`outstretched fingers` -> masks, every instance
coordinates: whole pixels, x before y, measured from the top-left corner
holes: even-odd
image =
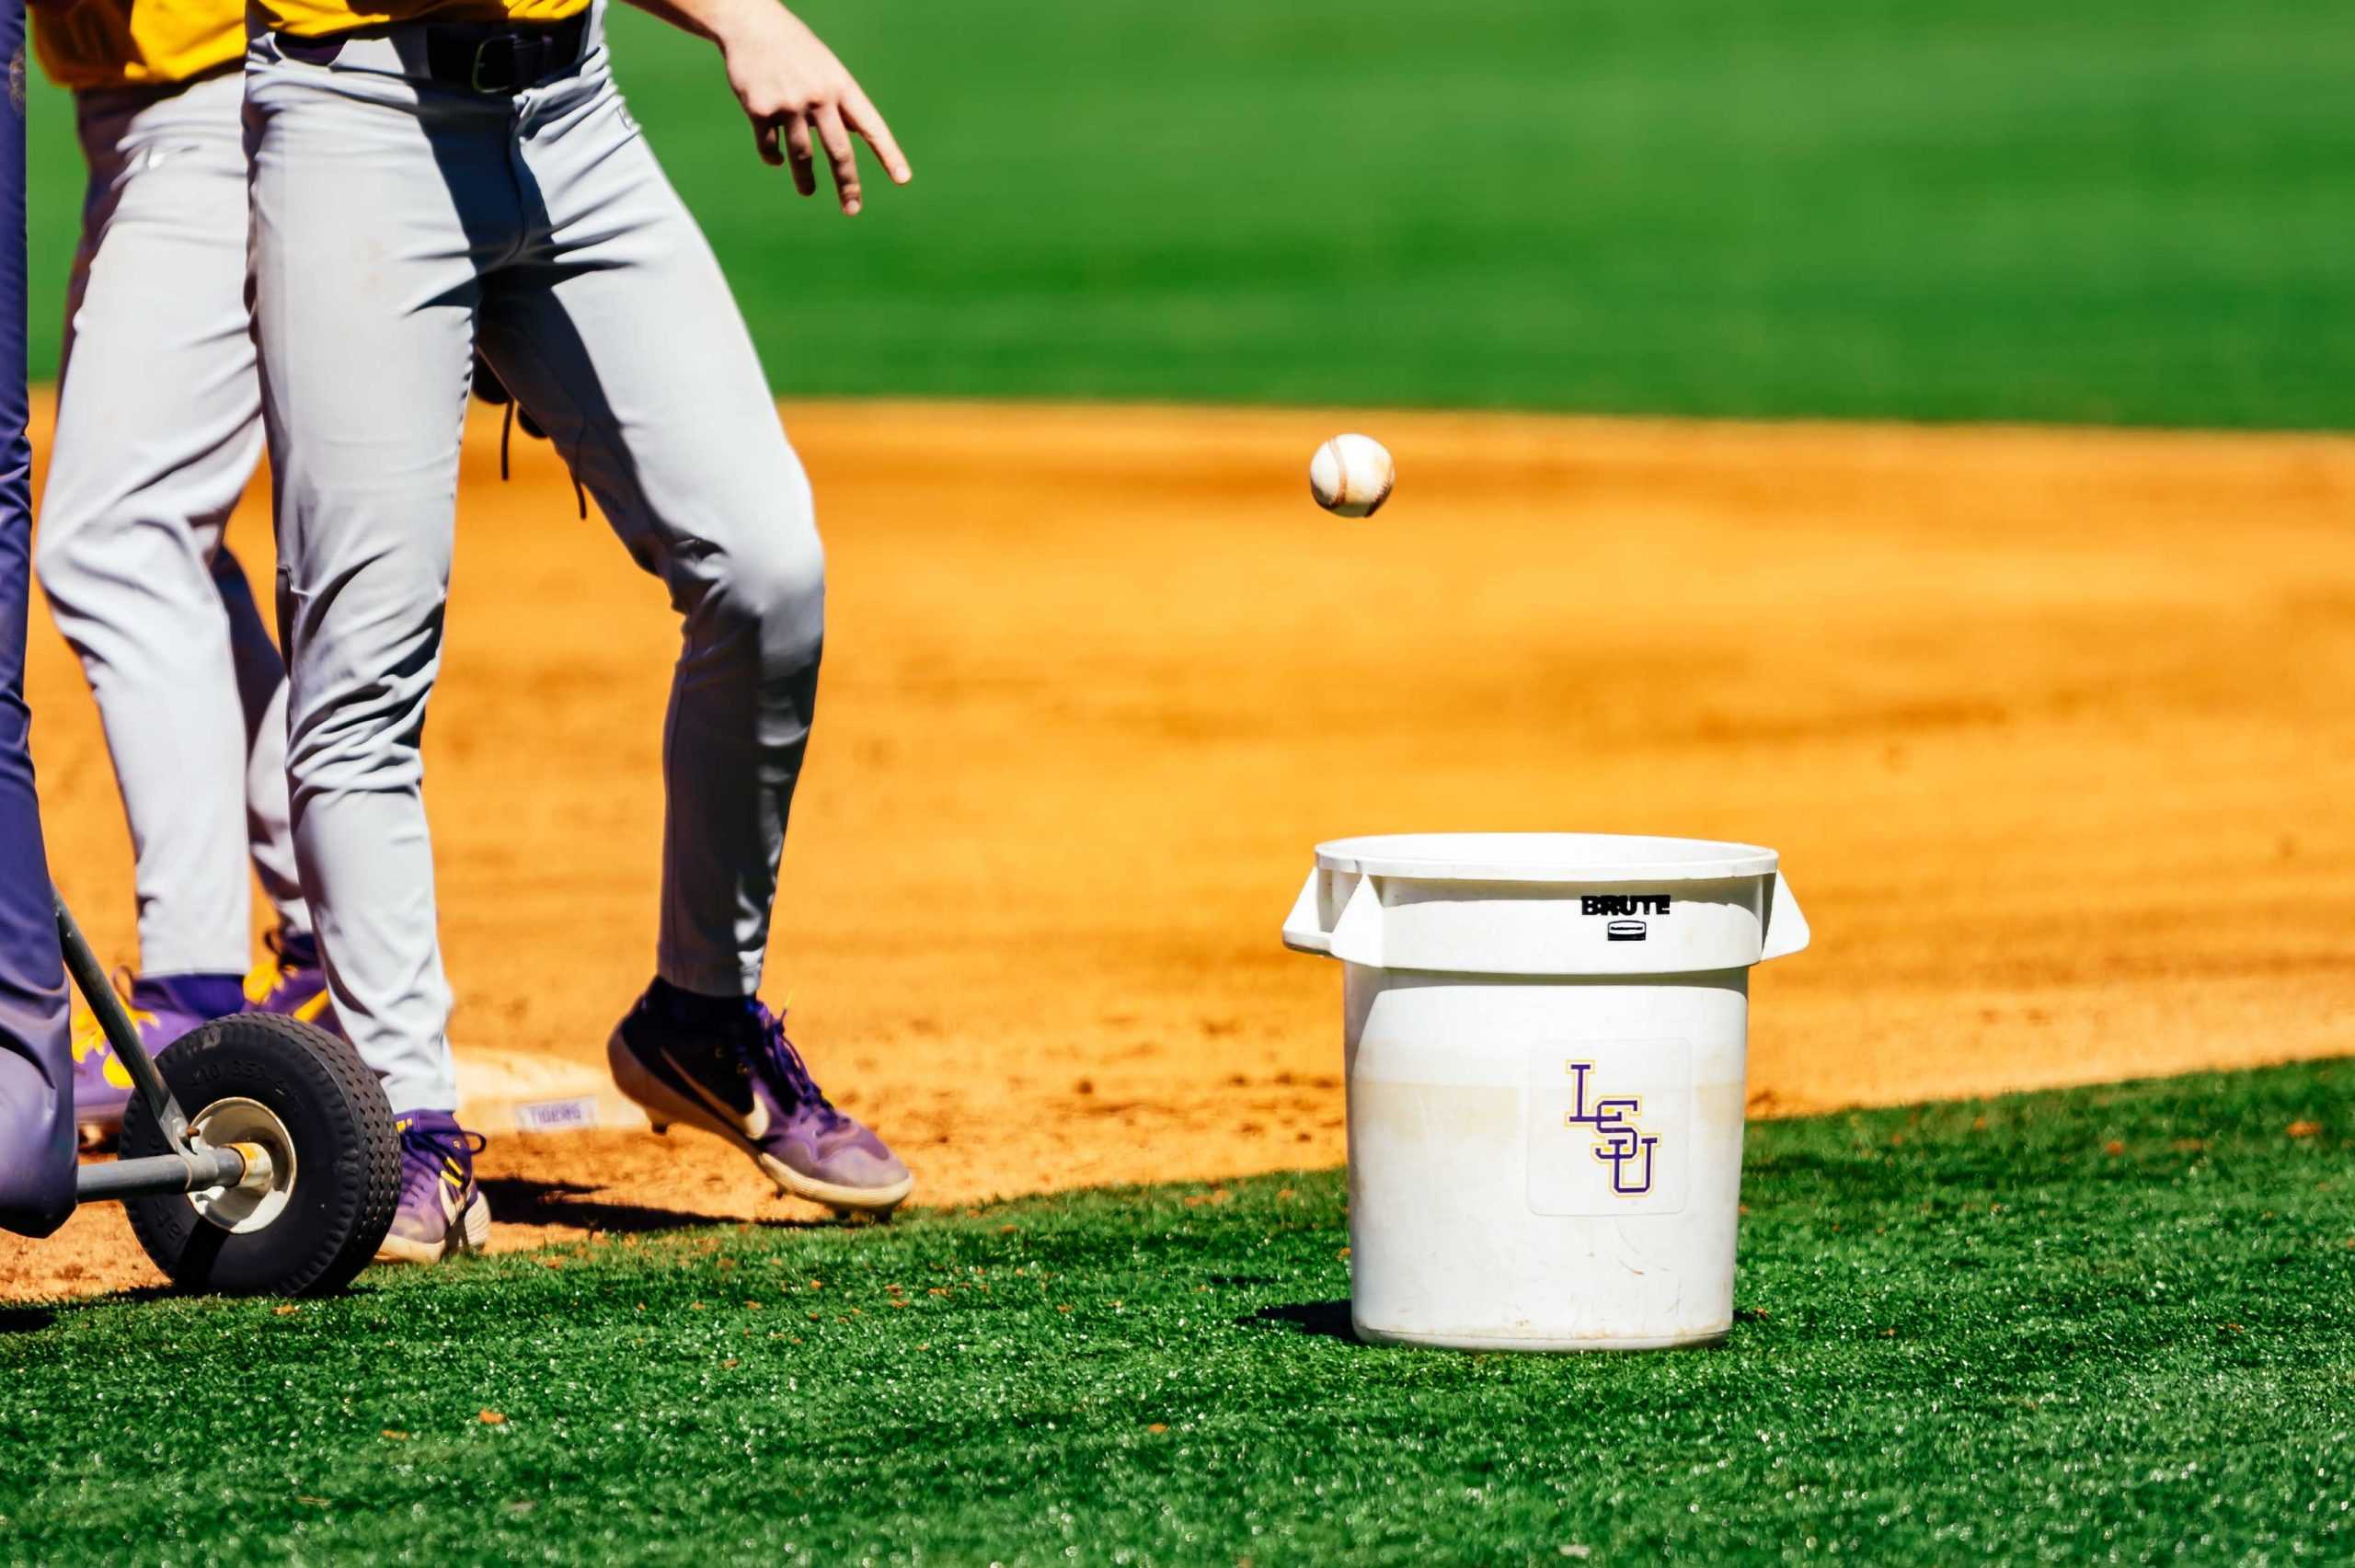
[[[912,177],[912,167],[899,147],[884,118],[860,89],[854,83],[845,93],[843,107],[843,117],[846,123],[867,140],[881,161],[888,175],[895,184],[906,185]]]
[[[813,150],[809,122],[801,113],[791,113],[782,119],[779,127],[795,188],[804,198],[814,194],[816,188]]]
[[[844,212],[855,215],[863,206],[853,130],[870,142],[895,183],[905,183],[910,177],[909,166],[872,107],[862,102],[856,108],[821,101],[805,109],[787,111],[754,123],[755,144],[764,163],[789,166],[797,191],[807,198],[817,191],[816,162],[821,147]]]
[[[842,210],[847,215],[856,215],[862,204],[856,149],[837,105],[827,100],[814,107],[810,118],[825,150]]]
[[[797,190],[807,198],[817,191],[816,162],[821,149],[844,213],[856,215],[864,205],[856,143],[867,140],[894,184],[906,184],[913,172],[882,116],[839,60],[803,22],[780,5],[763,3],[731,9],[712,32],[727,63],[730,86],[753,126],[757,149],[766,164],[789,166]],[[639,0],[660,10],[672,0]]]

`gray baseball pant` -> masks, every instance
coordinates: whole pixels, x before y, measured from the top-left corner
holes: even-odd
[[[307,931],[290,828],[284,768],[285,670],[223,531],[261,454],[260,395],[245,299],[247,235],[241,77],[233,70],[166,93],[140,89],[77,94],[78,130],[90,171],[81,243],[72,275],[57,421],[40,521],[35,567],[57,624],[77,654],[97,701],[133,841],[142,969],[150,974],[244,973],[251,957],[249,855],[287,930]]]
[[[292,58],[270,34],[255,39],[247,74],[257,333],[277,495],[281,624],[292,677],[289,755],[295,841],[339,1018],[400,1110],[454,1108],[456,1090],[445,1034],[451,1001],[438,944],[433,867],[419,792],[427,703],[439,668],[463,418],[477,347],[571,464],[636,563],[665,584],[684,631],[662,743],[667,800],[657,973],[675,985],[715,995],[751,994],[759,985],[787,816],[810,724],[822,632],[822,561],[809,487],[717,261],[627,113],[597,40],[578,69],[515,94],[477,94],[425,80],[419,29],[346,40],[329,62]],[[516,735],[518,812],[530,810],[531,735]]]

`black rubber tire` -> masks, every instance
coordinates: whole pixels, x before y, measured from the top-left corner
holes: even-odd
[[[157,1065],[183,1111],[193,1122],[210,1104],[241,1095],[263,1104],[281,1120],[294,1146],[296,1174],[285,1210],[260,1230],[234,1235],[202,1218],[187,1196],[177,1195],[132,1200],[125,1205],[134,1233],[156,1265],[182,1289],[231,1294],[319,1295],[341,1290],[372,1260],[390,1227],[399,1189],[399,1143],[383,1087],[348,1043],[304,1024],[275,1014],[247,1013],[220,1018],[179,1038],[156,1057]],[[125,1115],[120,1148],[125,1159],[168,1153],[162,1131],[136,1094]]]

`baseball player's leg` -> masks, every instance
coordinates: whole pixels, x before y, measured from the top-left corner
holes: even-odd
[[[68,342],[37,565],[55,618],[78,654],[98,701],[133,841],[144,972],[133,985],[134,1018],[157,1047],[205,1019],[247,1004],[248,849],[280,908],[281,950],[301,956],[308,921],[293,879],[279,738],[253,718],[279,700],[284,674],[236,560],[222,545],[223,528],[251,475],[261,448],[258,390],[244,300],[246,235],[240,82],[234,71],[201,79],[178,91],[81,93],[76,116],[92,178],[69,304]],[[86,1126],[109,1128],[129,1094],[129,1080],[93,1025],[75,1041]]]
[[[280,624],[289,662],[288,766],[295,846],[338,1014],[357,1050],[382,1079],[404,1133],[404,1190],[389,1251],[401,1257],[437,1258],[478,1241],[489,1223],[454,1121],[456,1084],[445,1033],[451,1002],[438,944],[433,864],[420,795],[422,729],[438,663],[452,546],[460,428],[471,361],[477,271],[455,169],[440,165],[419,133],[416,92],[399,77],[279,61],[258,43],[248,70],[255,312],[278,515]]]
[[[293,836],[286,773],[287,682],[285,667],[240,564],[224,545],[216,552],[212,571],[230,626],[229,643],[244,723],[246,828],[253,866],[277,916],[276,928],[264,937],[270,952],[245,978],[244,995],[247,1009],[281,1013],[339,1032],[304,893]]]
[[[258,400],[244,305],[245,233],[237,81],[219,76],[165,98],[86,94],[81,123],[94,183],[73,306],[37,563],[55,619],[79,655],[98,701],[135,843],[143,967],[150,975],[244,975],[249,943],[245,789],[247,744],[231,648],[231,621],[213,570],[221,528],[259,457]]]
[[[224,544],[216,549],[211,571],[228,623],[230,650],[239,704],[245,756],[246,832],[254,868],[283,933],[307,938],[311,925],[294,856],[286,780],[286,669],[240,562]],[[257,379],[257,429],[259,425]]]
[[[73,1205],[75,1088],[67,1047],[67,997],[33,778],[23,684],[29,537],[29,453],[25,441],[21,326],[0,320],[0,1229],[43,1235],[62,1222]],[[8,380],[6,365],[12,359],[17,373]]]
[[[823,567],[806,477],[786,438],[749,338],[711,252],[627,119],[599,57],[525,114],[524,161],[546,209],[544,235],[592,236],[569,246],[556,238],[488,283],[480,332],[483,355],[561,447],[639,565],[664,579],[684,631],[664,737],[667,809],[657,980],[611,1043],[616,1076],[657,1117],[703,1126],[745,1149],[781,1188],[844,1207],[890,1208],[908,1194],[908,1171],[874,1134],[828,1104],[775,1021],[752,999],[760,982],[787,813],[809,737],[822,636]]]
[[[72,1082],[66,1058],[66,998],[30,760],[23,679],[31,519],[27,414],[23,233],[25,147],[22,111],[14,102],[0,107],[0,1227],[35,1235],[49,1232],[71,1211],[74,1186]],[[0,13],[0,58],[15,55],[20,16]]]
[[[646,191],[586,267],[565,269],[541,288],[491,287],[480,328],[484,356],[550,431],[637,561],[665,582],[684,633],[663,738],[666,797],[664,866],[657,971],[669,983],[703,994],[748,997],[759,989],[786,822],[810,729],[823,631],[823,561],[807,479],[786,438],[729,294],[700,235],[663,186]],[[641,163],[642,143],[609,163]]]
[[[78,654],[98,701],[133,841],[144,972],[132,984],[133,1019],[156,1048],[206,1019],[247,1005],[248,848],[262,867],[292,864],[289,835],[252,839],[248,796],[257,786],[282,819],[283,784],[248,767],[255,733],[245,714],[283,681],[274,651],[221,533],[261,450],[258,395],[244,302],[245,243],[240,82],[229,72],[170,91],[79,94],[77,120],[92,177],[69,303],[68,341],[37,564],[55,619]],[[84,1125],[103,1134],[119,1120],[130,1082],[92,1020],[74,1042]],[[306,941],[300,898],[284,880],[274,881],[288,951]]]
[[[33,778],[23,684],[29,537],[29,455],[25,442],[21,326],[0,325],[0,1228],[38,1236],[54,1229],[72,1208],[74,1181],[74,1082],[67,1048],[67,999]]]

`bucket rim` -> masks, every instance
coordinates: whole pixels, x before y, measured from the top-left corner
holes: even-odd
[[[1456,832],[1364,835],[1329,841],[1316,845],[1316,865],[1325,871],[1436,881],[1593,884],[1712,880],[1774,875],[1779,866],[1777,851],[1746,843],[1658,836],[1564,832]]]

